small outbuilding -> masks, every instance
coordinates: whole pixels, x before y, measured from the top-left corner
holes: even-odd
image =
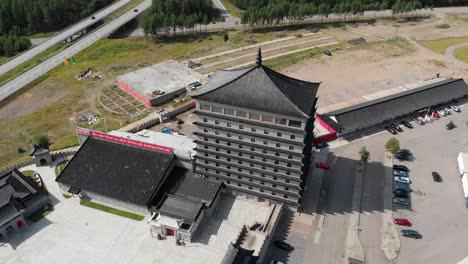
[[[39,211],[47,204],[50,202],[47,193],[43,188],[39,187],[33,179],[25,176],[19,171],[16,168],[0,176],[0,240],[6,239],[9,233],[26,225],[25,218],[30,216]]]
[[[36,166],[42,166],[53,163],[52,162],[52,158],[50,152],[51,151],[47,148],[42,146],[33,146],[33,147],[30,152],[30,156],[34,157],[33,158],[33,160]]]

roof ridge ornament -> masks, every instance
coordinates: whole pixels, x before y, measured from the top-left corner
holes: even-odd
[[[257,56],[256,63],[259,68],[262,64],[262,56],[261,47],[259,47],[257,54]]]

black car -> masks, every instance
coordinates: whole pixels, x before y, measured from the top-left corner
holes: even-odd
[[[397,159],[402,160],[406,160],[406,161],[410,160],[411,156],[410,154],[404,153],[397,153],[393,156]]]
[[[134,9],[134,12],[138,12],[138,9]]]
[[[408,167],[407,167],[403,165],[393,165],[393,169],[396,170],[407,172],[409,171]]]
[[[409,198],[409,193],[405,191],[401,190],[395,190],[393,193],[393,198],[397,197],[404,198]]]
[[[442,182],[442,179],[439,173],[435,172],[432,172],[433,180],[436,182]]]
[[[407,154],[411,155],[411,154],[410,150],[406,149],[401,149],[396,152],[399,153]]]
[[[406,192],[410,192],[412,191],[410,187],[409,188],[409,184],[397,182],[393,183],[395,184],[394,186],[395,190],[401,190]]]
[[[417,231],[408,229],[405,229],[401,230],[401,232],[402,236],[407,237],[415,238],[417,239],[422,238],[422,235]]]
[[[412,124],[406,121],[401,121],[401,125],[402,124],[408,128],[412,129],[414,127],[411,125]]]
[[[322,142],[316,145],[317,150],[318,149],[321,149],[327,147],[328,145],[328,143],[326,142]]]
[[[92,16],[91,19],[94,20],[95,18],[95,16]]]
[[[446,125],[446,129],[448,130],[452,130],[451,129],[455,128],[455,123],[454,125],[453,121],[451,121]]]
[[[328,56],[332,56],[332,55],[331,51],[327,50],[323,51],[324,54]]]
[[[294,247],[293,247],[287,243],[282,241],[277,240],[273,242],[273,245],[278,248],[288,251],[293,251],[294,249]]]
[[[391,124],[390,127],[395,130],[399,132],[403,132],[403,129],[399,126],[395,124]]]
[[[390,132],[390,133],[394,135],[398,134],[398,132],[394,129],[388,126],[386,126],[385,129]]]

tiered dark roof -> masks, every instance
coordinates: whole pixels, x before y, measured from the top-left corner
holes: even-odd
[[[193,97],[200,100],[234,106],[266,112],[302,118],[312,116],[315,110],[316,96],[320,83],[316,83],[308,82],[292,78],[277,72],[260,64],[252,67],[238,70],[225,70],[217,71],[202,88],[199,94]]]

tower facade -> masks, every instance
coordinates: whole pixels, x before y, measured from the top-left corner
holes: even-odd
[[[196,135],[197,151],[194,167],[197,174],[224,182],[228,190],[254,198],[276,202],[282,202],[296,208],[300,205],[304,182],[310,162],[313,139],[313,128],[315,113],[316,95],[319,84],[293,79],[261,65],[261,56],[256,66],[240,70],[216,72],[195,97],[196,101],[197,127]]]

